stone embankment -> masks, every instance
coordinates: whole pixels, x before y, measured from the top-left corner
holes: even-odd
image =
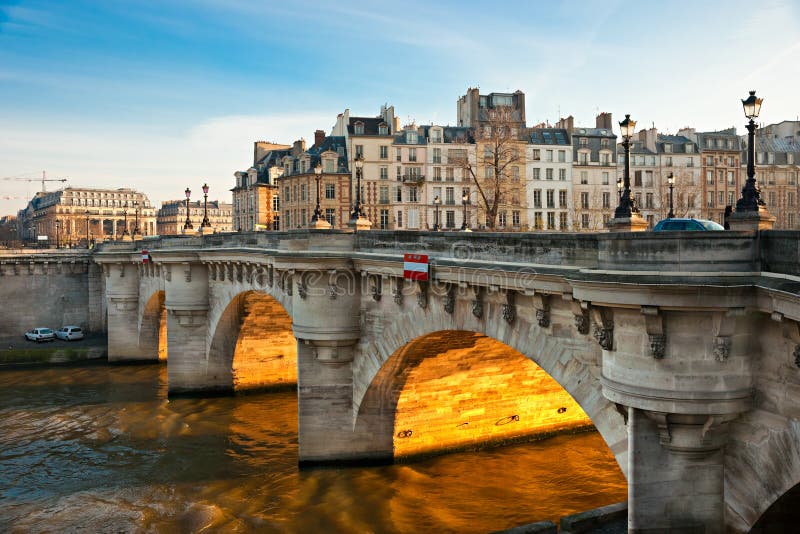
[[[496,533],[495,534],[619,534],[627,533],[627,503],[623,502],[567,516],[562,517],[558,526],[551,521],[545,521],[524,525]]]
[[[107,358],[107,340],[104,335],[90,336],[83,340],[73,341],[56,340],[51,342],[37,343],[24,340],[21,334],[19,338],[0,338],[0,368],[9,366],[61,364],[103,359]]]

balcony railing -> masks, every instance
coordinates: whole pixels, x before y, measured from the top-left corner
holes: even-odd
[[[408,184],[414,185],[422,183],[425,179],[424,175],[407,174],[402,176],[402,182]]]

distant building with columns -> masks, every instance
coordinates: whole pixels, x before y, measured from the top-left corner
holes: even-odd
[[[102,240],[122,237],[126,229],[128,234],[134,234],[138,222],[138,233],[143,236],[156,234],[156,211],[145,194],[129,188],[110,189],[70,187],[53,192],[38,192],[29,202],[25,209],[18,211],[18,227],[21,239],[28,241],[36,241],[38,236],[47,236],[49,242],[54,243],[58,240],[63,244],[77,244],[88,239]]]
[[[186,200],[170,200],[161,202],[161,207],[158,211],[156,226],[158,235],[174,235],[186,233],[195,233],[199,231],[204,215],[204,205],[202,199],[189,203],[189,219],[193,228],[187,232],[183,232],[187,216]],[[208,201],[207,214],[210,225],[209,233],[232,232],[232,204],[216,201]]]

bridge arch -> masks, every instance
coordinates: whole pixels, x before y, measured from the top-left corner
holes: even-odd
[[[354,370],[354,426],[357,434],[379,436],[382,442],[373,444],[379,449],[402,455],[427,452],[421,435],[418,447],[396,444],[403,439],[413,442],[414,428],[394,428],[398,404],[403,402],[403,389],[415,386],[407,382],[409,378],[438,381],[427,385],[446,391],[453,376],[425,376],[424,366],[430,369],[455,367],[462,380],[470,380],[470,366],[474,365],[472,380],[479,380],[482,373],[489,375],[490,365],[495,365],[511,379],[519,378],[530,382],[531,389],[544,386],[552,393],[553,406],[542,404],[544,411],[554,411],[549,421],[527,414],[526,419],[545,432],[566,424],[594,424],[614,455],[621,470],[627,475],[627,432],[623,419],[615,406],[602,395],[599,380],[602,351],[594,339],[577,333],[572,325],[574,319],[568,307],[553,306],[550,313],[558,327],[542,328],[537,324],[536,310],[518,302],[516,318],[510,323],[502,318],[499,300],[484,303],[485,312],[480,319],[472,314],[468,302],[460,302],[452,315],[436,309],[440,304],[434,300],[427,309],[407,305],[366,348],[369,357],[361,359]],[[493,392],[493,401],[500,412],[487,415],[472,437],[487,442],[515,438],[513,431],[506,434],[491,427],[504,417],[510,418],[525,409],[525,399],[518,403],[499,401],[503,392]],[[521,430],[518,437],[538,431],[514,421]],[[484,393],[492,388],[491,381],[485,379],[480,386]],[[425,351],[442,353],[426,363]],[[494,354],[493,361],[481,361],[481,352]],[[463,444],[454,438],[453,445],[462,448]],[[425,394],[418,391],[409,394],[409,400],[416,395]],[[460,357],[466,353],[470,355],[460,362]],[[451,419],[447,424],[456,429]],[[589,418],[580,417],[581,410]],[[399,423],[412,422],[406,418]],[[474,389],[473,398],[479,398]]]
[[[265,292],[254,290],[245,290],[233,296],[220,314],[211,335],[208,356],[209,368],[217,369],[217,389],[231,391],[278,388],[297,385],[297,343],[292,331],[292,319],[279,301]]]

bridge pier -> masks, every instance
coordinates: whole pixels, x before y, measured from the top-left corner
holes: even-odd
[[[108,345],[108,362],[138,361],[152,359],[151,355],[142,354],[139,348],[138,316],[139,312],[139,273],[135,264],[129,262],[103,263],[106,282]]]

